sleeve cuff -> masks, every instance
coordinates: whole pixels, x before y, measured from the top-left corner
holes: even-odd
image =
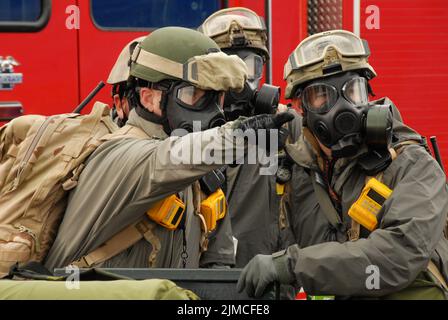
[[[279,282],[283,284],[290,284],[294,283],[295,279],[293,274],[292,273],[289,269],[288,255],[286,254],[286,250],[283,250],[272,254],[273,261],[278,277]]]

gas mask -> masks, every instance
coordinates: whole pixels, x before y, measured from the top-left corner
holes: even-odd
[[[355,155],[363,143],[367,144],[371,149],[386,150],[392,136],[392,114],[389,106],[368,106],[368,84],[366,79],[353,72],[348,72],[310,82],[300,93],[305,116],[305,124],[319,140],[322,144],[331,149],[333,158],[351,157]]]
[[[224,93],[210,90],[202,90],[186,82],[178,81],[172,83],[169,89],[164,94],[163,99],[166,101],[160,101],[164,108],[164,112],[171,132],[176,129],[183,129],[191,133],[196,128],[195,124],[200,122],[200,130],[202,131],[225,124],[225,118],[221,107]]]
[[[265,84],[258,90],[259,85],[262,75],[264,62],[261,56],[248,49],[242,49],[240,50],[225,50],[226,53],[230,55],[238,55],[245,63],[248,69],[248,79],[247,79],[243,90],[239,92],[232,90],[226,93],[224,103],[224,112],[227,120],[231,121],[236,119],[240,116],[247,116],[247,117],[259,114],[270,114],[275,112],[275,109],[278,105],[280,92],[278,87]]]

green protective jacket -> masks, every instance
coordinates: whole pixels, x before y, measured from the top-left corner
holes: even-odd
[[[152,139],[121,138],[104,142],[89,158],[79,178],[78,186],[70,193],[67,209],[54,243],[45,261],[45,266],[50,269],[63,267],[93,251],[127,226],[141,220],[149,208],[156,202],[177,192],[186,205],[186,237],[188,258],[186,268],[196,268],[203,264],[234,264],[234,250],[230,229],[219,232],[223,239],[211,243],[207,252],[201,256],[200,251],[201,226],[199,217],[194,214],[192,183],[208,172],[223,165],[221,164],[205,164],[192,158],[195,150],[204,151],[206,147],[224,152],[235,147],[226,134],[231,123],[221,127],[180,137],[167,137],[161,126],[145,120],[137,115],[133,109],[127,124],[141,129]],[[183,247],[182,230],[171,231],[151,221],[155,226],[153,230],[161,245],[154,267],[182,267],[181,255]],[[99,265],[103,267],[148,267],[148,259],[152,251],[152,245],[143,238],[128,249]],[[181,145],[190,151],[189,164],[182,163],[171,150],[178,150]],[[218,223],[224,228],[230,228],[228,218]]]
[[[445,175],[437,163],[423,146],[414,144],[405,146],[396,158],[383,173],[382,181],[394,192],[385,202],[379,215],[381,218],[377,229],[370,233],[361,226],[361,238],[356,241],[349,241],[346,231],[351,227],[351,219],[348,215],[349,208],[358,199],[366,181],[366,176],[357,165],[357,156],[351,159],[339,159],[335,162],[330,184],[340,200],[340,217],[342,221],[342,228],[336,229],[331,226],[316,197],[311,180],[313,171],[320,171],[317,164],[316,152],[302,134],[296,144],[287,146],[287,152],[295,162],[287,206],[288,213],[296,244],[288,248],[285,254],[276,260],[280,269],[288,272],[307,293],[313,295],[330,295],[355,297],[383,297],[397,292],[408,287],[427,266],[431,258],[446,280],[448,275],[448,242],[442,234],[446,222],[448,209],[448,194]],[[420,140],[420,136],[414,131],[403,124],[397,109],[394,105],[394,130],[392,144],[396,145],[405,140]],[[377,270],[380,277],[379,286],[367,285],[373,270]],[[386,98],[379,103],[392,103]]]
[[[228,167],[226,171],[227,179],[227,197],[229,212],[231,216],[232,229],[234,236],[237,240],[236,263],[236,267],[243,268],[256,254],[270,254],[285,248],[295,242],[286,220],[281,222],[279,209],[281,196],[276,194],[276,175],[264,175],[260,174],[261,164],[242,164],[234,167]],[[301,118],[292,108],[287,111],[295,115],[295,119],[285,125],[289,132],[290,143],[296,141],[300,135],[301,125]]]

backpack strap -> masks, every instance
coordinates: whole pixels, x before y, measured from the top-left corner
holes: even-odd
[[[202,232],[200,242],[200,248],[201,252],[204,252],[208,250],[208,245],[209,241],[208,237],[210,233],[207,227],[207,224],[203,215],[201,212],[201,203],[206,197],[206,195],[202,192],[201,187],[199,181],[195,181],[192,186],[193,194],[193,200],[194,214],[200,219],[202,227]]]
[[[116,131],[110,134],[103,136],[101,140],[103,141],[107,141],[117,139],[129,137],[143,139],[147,139],[151,138],[145,131],[137,127],[126,124],[122,127]]]
[[[73,262],[71,264],[81,268],[89,268],[97,265],[113,257],[127,249],[142,239],[146,239],[152,246],[152,251],[149,257],[149,265],[150,267],[154,266],[158,252],[160,251],[161,245],[160,241],[153,231],[155,225],[151,223],[145,218],[140,221],[127,227],[118,233],[102,245],[88,254]]]
[[[150,222],[146,216],[142,220],[125,228],[102,245],[88,254],[73,262],[71,264],[81,268],[89,268],[97,265],[117,255],[130,247],[142,239],[146,239],[152,246],[152,251],[148,259],[149,261],[148,267],[154,267],[157,256],[161,248],[161,244],[160,240],[153,231],[155,224]],[[201,238],[200,247],[202,252],[207,251],[208,245],[208,237],[209,233],[207,229],[207,225],[203,216],[200,211],[200,206],[203,199],[203,194],[200,189],[200,185],[197,180],[193,185],[193,194],[194,214],[199,217],[204,228]]]

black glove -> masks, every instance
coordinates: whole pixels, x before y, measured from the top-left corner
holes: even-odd
[[[281,129],[282,125],[294,119],[293,114],[286,112],[282,112],[277,114],[263,114],[243,119],[238,123],[236,128],[242,130],[243,132],[249,129],[253,129],[253,130],[257,131],[261,129]]]
[[[267,136],[268,138],[266,147],[269,152],[269,143],[271,134],[277,134],[278,144],[278,149],[283,149],[287,138],[289,135],[289,131],[285,128],[281,127],[286,123],[294,119],[294,117],[291,113],[285,112],[276,114],[264,114],[242,119],[238,119],[235,123],[235,129],[240,129],[244,132],[248,130],[252,130],[257,131],[261,129],[267,130]],[[258,144],[258,138],[257,141]]]
[[[240,276],[239,280],[237,284],[237,290],[241,293],[245,289],[248,296],[257,298],[262,296],[267,286],[274,282],[278,281],[279,277],[275,268],[272,256],[270,255],[261,255],[259,254],[252,259],[246,266],[243,270]]]
[[[294,283],[295,279],[294,275],[290,273],[286,265],[286,259],[285,250],[283,250],[270,255],[257,255],[246,265],[241,274],[237,284],[237,289],[240,293],[245,289],[248,296],[257,298],[262,296],[267,286],[274,282],[278,282],[282,284],[290,284]]]

